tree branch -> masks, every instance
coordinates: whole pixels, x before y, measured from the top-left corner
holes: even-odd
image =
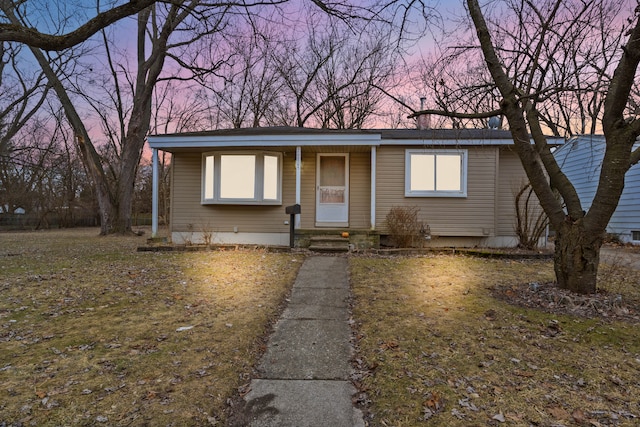
[[[115,7],[99,14],[75,30],[69,33],[61,35],[54,35],[42,33],[33,28],[28,28],[19,24],[11,23],[0,23],[0,41],[8,41],[19,42],[37,48],[49,51],[57,51],[66,49],[74,46],[86,40],[102,29],[123,18],[137,13],[155,3],[158,0],[131,0],[120,6]],[[15,7],[11,0],[0,0],[0,8],[4,11],[7,16]]]
[[[613,126],[619,126],[623,118],[624,112],[627,105],[631,89],[635,83],[635,79],[636,71],[640,62],[640,14],[637,14],[636,19],[635,26],[631,29],[627,44],[623,48],[623,54],[613,76],[605,102],[603,124],[605,135],[613,131]]]
[[[482,113],[461,113],[438,110],[430,109],[423,110],[417,111],[408,116],[409,119],[417,117],[421,115],[428,114],[443,116],[454,118],[467,119],[483,119],[501,115],[503,114],[502,110],[500,109]]]

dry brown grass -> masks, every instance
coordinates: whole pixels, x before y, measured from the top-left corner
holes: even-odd
[[[0,234],[0,424],[50,426],[73,425],[209,425],[223,422],[226,402],[248,379],[252,367],[262,351],[262,339],[292,284],[302,259],[299,255],[266,253],[257,251],[154,253],[134,250],[145,241],[140,237],[97,237],[98,229]]]
[[[491,289],[513,283],[545,282],[553,279],[551,261],[510,261],[440,255],[418,258],[351,258],[351,278],[355,300],[353,313],[359,333],[357,361],[362,369],[354,376],[363,392],[359,399],[370,401],[370,424],[374,426],[484,426],[488,425],[541,426],[635,426],[640,422],[640,331],[637,324],[585,318],[513,306],[491,296]],[[631,301],[638,301],[640,273],[627,271],[622,274],[620,266],[611,283],[611,292],[620,292]]]

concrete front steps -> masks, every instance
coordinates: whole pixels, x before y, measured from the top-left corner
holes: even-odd
[[[350,248],[349,245],[349,238],[332,235],[318,235],[310,237],[310,244],[308,249],[315,252],[328,253],[339,253],[348,252]]]
[[[380,242],[380,237],[379,232],[365,229],[298,229],[295,232],[295,247],[300,248],[306,248],[312,251],[330,253],[338,253],[352,251],[358,252],[365,250],[379,248]]]

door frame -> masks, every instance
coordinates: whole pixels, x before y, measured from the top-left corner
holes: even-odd
[[[315,227],[349,227],[349,180],[350,168],[349,153],[317,153],[316,162],[316,202]],[[320,166],[322,157],[343,157],[345,164],[345,191],[343,204],[320,204]],[[336,215],[335,220],[323,216],[323,209],[325,214],[332,214]]]

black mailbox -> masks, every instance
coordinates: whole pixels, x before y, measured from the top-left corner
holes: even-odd
[[[301,213],[301,204],[295,204],[290,206],[285,207],[285,212],[290,215],[290,247],[293,248],[295,243],[294,241],[295,235],[295,225],[294,227],[295,219],[295,215]]]
[[[299,204],[293,204],[295,205],[287,206],[285,209],[286,214],[293,215],[302,213],[301,212],[301,205]]]

